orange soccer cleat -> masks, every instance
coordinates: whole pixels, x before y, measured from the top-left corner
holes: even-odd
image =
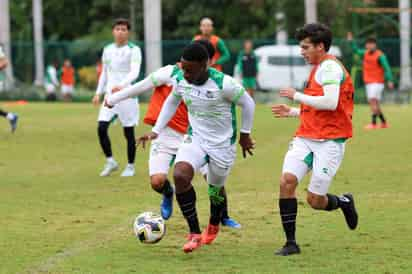
[[[192,252],[193,251],[201,246],[202,238],[201,234],[197,234],[191,233],[188,237],[188,241],[183,247],[183,251],[186,253]]]
[[[206,228],[202,234],[202,244],[211,244],[216,238],[219,231],[219,225],[216,225],[208,224],[207,228]]]
[[[378,128],[379,127],[375,124],[370,123],[372,124],[368,124],[363,128],[366,130],[373,130]]]
[[[389,128],[389,125],[386,121],[385,123],[381,123],[380,128],[383,128],[381,129],[385,128]]]

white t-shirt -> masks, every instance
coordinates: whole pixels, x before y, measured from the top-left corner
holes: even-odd
[[[115,86],[127,87],[139,76],[142,57],[140,48],[136,45],[130,42],[120,47],[113,43],[105,47],[102,56],[102,61],[103,67],[96,92],[98,94],[106,93],[111,94],[111,89]]]
[[[170,83],[175,84],[171,95],[183,100],[187,107],[190,127],[193,137],[197,139],[202,145],[212,148],[227,147],[235,143],[237,129],[236,108],[236,104],[240,97],[245,93],[245,89],[236,81],[231,77],[220,72],[212,68],[209,68],[209,78],[203,85],[199,86],[188,83],[183,76],[183,71],[176,66],[166,66],[155,72],[150,76],[155,86]]]

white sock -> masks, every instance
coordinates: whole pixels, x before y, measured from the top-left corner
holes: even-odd
[[[127,167],[132,168],[134,168],[134,163],[130,164],[129,162],[127,165]]]
[[[8,113],[6,117],[8,120],[12,120],[16,117],[15,116],[13,113],[9,112]]]
[[[107,162],[112,162],[112,163],[116,162],[113,157],[107,157]]]

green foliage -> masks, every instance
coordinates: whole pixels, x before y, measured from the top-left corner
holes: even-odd
[[[97,74],[96,67],[94,66],[85,66],[80,68],[79,68],[77,72],[79,77],[79,81],[82,86],[92,90],[95,89],[96,89],[97,83]]]
[[[198,32],[199,20],[206,15],[214,19],[216,32],[224,38],[239,39],[251,38],[256,39],[273,39],[276,31],[276,13],[282,11],[286,14],[286,27],[289,37],[293,37],[295,29],[304,23],[304,5],[302,0],[201,0],[197,1],[185,0],[162,1],[163,39],[190,39]],[[111,40],[111,26],[113,18],[122,17],[130,18],[131,1],[109,0],[94,0],[90,1],[74,0],[50,0],[43,1],[44,27],[44,33],[46,40],[85,40],[98,41]],[[336,37],[344,37],[347,31],[351,29],[352,14],[348,11],[348,7],[397,7],[398,0],[378,0],[373,4],[366,5],[363,0],[318,0],[318,10],[319,20],[331,26]],[[26,22],[30,20],[32,10],[31,1],[10,1],[11,11],[12,36],[13,40],[30,40],[32,35],[32,26]],[[133,0],[134,4],[132,7],[135,11],[136,17],[135,32],[137,40],[143,40],[143,1]],[[397,36],[397,29],[389,23],[373,30],[380,36]],[[377,14],[369,14],[359,17],[363,25],[376,23]]]

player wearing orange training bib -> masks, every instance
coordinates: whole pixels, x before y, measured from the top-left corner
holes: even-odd
[[[300,109],[281,104],[272,106],[272,111],[275,117],[300,117],[300,124],[285,156],[280,181],[279,208],[283,227],[286,237],[286,244],[274,254],[284,256],[301,253],[295,238],[297,207],[296,189],[299,183],[308,172],[312,171],[307,193],[307,201],[313,209],[331,211],[340,208],[350,229],[356,229],[358,218],[352,194],[347,193],[339,196],[328,193],[329,187],[343,159],[346,140],[352,136],[352,120],[354,88],[349,74],[342,64],[333,56],[327,54],[332,41],[332,34],[328,27],[318,23],[308,24],[297,30],[296,37],[300,42],[301,52],[306,62],[314,66],[313,67],[303,93],[299,92],[292,88],[285,88],[280,90],[280,96],[288,98],[300,103]]]

